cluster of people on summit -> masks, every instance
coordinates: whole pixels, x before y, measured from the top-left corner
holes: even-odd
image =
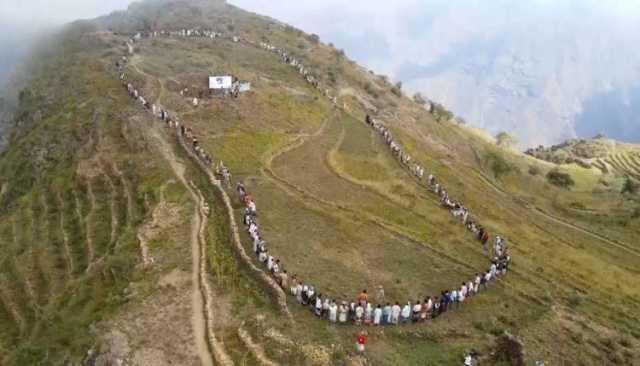
[[[395,302],[385,301],[383,288],[379,288],[375,304],[365,289],[353,299],[345,301],[321,293],[311,284],[287,272],[282,262],[267,250],[266,243],[260,233],[256,202],[243,184],[238,182],[236,188],[239,199],[244,204],[243,223],[253,243],[253,248],[257,261],[263,264],[279,285],[302,305],[308,307],[315,315],[332,323],[347,323],[379,326],[418,323],[433,319],[446,312],[459,307],[487,288],[492,282],[506,274],[511,260],[507,252],[506,241],[497,235],[493,249],[494,257],[487,271],[470,276],[469,280],[451,289],[441,291],[439,295],[418,297],[415,301]],[[125,56],[116,63],[122,82],[131,98],[139,102],[143,108],[165,123],[169,127],[178,131],[180,136],[186,140],[197,156],[207,166],[211,165],[213,160],[210,154],[203,149],[193,131],[168,113],[165,109],[146,100],[135,86],[127,82],[124,69],[128,60]],[[489,238],[488,231],[471,219],[469,211],[463,204],[452,199],[442,185],[431,174],[425,179],[429,189],[440,197],[443,206],[450,210],[453,216],[459,218],[465,227],[476,235],[485,248]],[[384,125],[367,115],[365,122],[379,132],[392,152],[409,171],[422,182],[424,178],[425,169],[417,163],[413,163],[410,155],[405,153]],[[299,72],[316,88],[320,88],[317,82],[302,64],[285,52],[266,43],[261,43],[262,48],[278,53],[286,63],[298,68]],[[174,32],[152,32],[154,36],[166,34],[190,37],[206,37],[215,38],[221,35],[211,31],[182,30]],[[231,183],[231,174],[221,161],[216,171],[224,180],[228,187]],[[326,91],[326,95],[335,102]],[[136,37],[143,37],[140,33]]]
[[[148,112],[165,123],[167,127],[177,130],[182,138],[186,141],[198,158],[206,165],[211,165],[213,161],[211,154],[206,151],[200,144],[198,139],[191,128],[182,123],[176,118],[170,115],[168,111],[161,106],[149,102],[142,94],[142,92],[131,83],[126,81],[126,77],[124,70],[128,61],[127,57],[123,56],[120,60],[116,61],[116,66],[120,74],[120,79],[123,85],[132,99],[140,103],[143,108]],[[230,178],[230,174],[227,176]]]
[[[323,93],[326,98],[328,98],[335,106],[337,103],[337,97],[331,95],[330,90],[322,87],[317,77],[313,75],[313,72],[300,61],[286,51],[271,44],[266,42],[261,42],[259,46],[264,49],[277,54],[285,64],[289,65],[297,69],[298,73],[303,76],[307,83]]]

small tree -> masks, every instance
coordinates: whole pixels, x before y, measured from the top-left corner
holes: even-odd
[[[628,193],[632,195],[636,194],[640,189],[640,184],[629,177],[627,177],[623,186],[621,193],[624,194]]]
[[[550,183],[559,187],[567,189],[575,185],[575,182],[571,176],[567,173],[561,172],[555,169],[548,172],[546,177]]]
[[[395,95],[399,97],[403,96],[402,95],[402,83],[403,82],[399,81],[391,88],[391,92]]]
[[[316,34],[311,34],[308,38],[310,42],[314,44],[318,44],[320,40],[320,37]]]
[[[517,138],[504,131],[503,131],[496,135],[497,146],[501,146],[506,147],[510,147],[514,145],[518,142]]]
[[[540,174],[541,172],[540,168],[538,166],[534,165],[533,165],[529,167],[529,174],[535,176]]]
[[[420,105],[423,106],[426,104],[426,100],[420,92],[418,92],[414,94],[413,98],[414,102],[415,102]]]

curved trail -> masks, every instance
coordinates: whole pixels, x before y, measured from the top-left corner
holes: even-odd
[[[578,231],[591,237],[623,250],[628,253],[640,257],[640,251],[634,249],[627,244],[614,241],[605,236],[591,231],[582,227],[563,220],[546,212],[538,207],[533,207],[531,211],[549,220],[566,227]],[[478,172],[478,176],[490,187],[501,195],[508,198],[511,197],[508,193],[494,183],[480,172]]]
[[[327,121],[315,132],[308,135],[298,136],[289,143],[281,148],[265,153],[264,166],[261,170],[263,175],[284,192],[310,209],[334,217],[338,216],[343,219],[370,223],[393,235],[408,241],[414,245],[425,248],[459,266],[468,270],[475,271],[477,270],[466,262],[422,242],[415,233],[407,233],[405,229],[396,226],[385,221],[374,215],[363,213],[337,203],[319,198],[296,185],[277,175],[272,168],[272,163],[276,158],[305,144],[311,138],[316,137],[325,132]],[[541,300],[518,288],[501,280],[502,285],[510,289],[521,296],[539,304],[544,304]],[[528,274],[512,268],[509,273],[525,278]],[[342,211],[345,215],[337,214]]]
[[[633,249],[627,244],[614,241],[605,236],[566,221],[548,213],[537,207],[531,209],[531,211],[549,220],[569,228],[580,232],[603,242],[617,247],[636,256],[640,256],[640,251]],[[508,198],[512,198],[511,195],[496,185],[479,171],[478,174],[482,180],[491,188],[503,196]],[[398,163],[405,172],[415,180],[415,176],[403,165],[398,160]],[[360,120],[351,114],[351,113],[343,109],[344,113],[357,120]]]
[[[71,278],[74,271],[74,265],[73,258],[69,244],[69,237],[67,232],[65,228],[65,215],[64,217],[65,204],[61,194],[58,190],[56,196],[58,203],[60,215],[59,216],[59,229],[62,235],[63,245],[67,270],[67,274],[68,278]]]
[[[277,366],[278,364],[269,359],[266,355],[262,346],[254,342],[248,331],[244,327],[243,323],[238,329],[238,335],[240,339],[250,352],[251,352],[261,365],[266,366]]]
[[[465,262],[434,248],[433,246],[425,246],[419,238],[419,234],[398,226],[370,213],[359,211],[348,206],[324,199],[316,196],[295,184],[276,174],[272,167],[273,160],[282,155],[304,145],[310,138],[317,137],[325,131],[328,124],[326,120],[321,127],[314,133],[309,135],[296,137],[291,143],[278,150],[272,151],[264,161],[264,167],[261,169],[264,176],[281,189],[287,194],[298,199],[306,206],[312,209],[332,216],[336,216],[336,211],[347,213],[344,218],[354,221],[362,220],[371,223],[393,235],[409,241],[413,244],[427,249],[450,260],[464,268],[475,270],[474,268]],[[348,179],[347,182],[351,183]]]
[[[91,178],[87,178],[86,182],[87,184],[87,192],[90,199],[90,209],[84,220],[85,224],[85,232],[87,248],[87,265],[86,272],[88,273],[91,269],[94,263],[95,255],[95,251],[92,234],[93,230],[93,219],[95,212],[96,202],[96,198],[93,191],[93,187],[91,182]]]
[[[211,308],[210,293],[206,280],[206,243],[202,241],[206,222],[203,218],[202,207],[204,202],[196,191],[187,181],[185,177],[185,166],[179,162],[171,147],[160,133],[156,125],[153,125],[145,131],[156,141],[159,150],[164,158],[168,163],[175,175],[189,193],[194,204],[191,226],[190,241],[192,256],[192,324],[194,331],[194,337],[198,354],[203,366],[213,366],[214,358],[217,364],[224,365],[232,365],[231,357],[227,355],[222,342],[218,341],[213,331],[212,322],[213,312]]]
[[[222,186],[220,181],[216,179],[213,173],[208,166],[204,165],[200,160],[185,143],[181,135],[177,133],[176,136],[179,144],[187,154],[196,164],[206,176],[210,184],[219,192],[227,211],[232,233],[232,239],[235,251],[238,256],[274,293],[281,310],[288,318],[291,322],[293,318],[288,308],[286,294],[280,286],[275,281],[275,280],[262,270],[254,265],[242,244],[239,233],[239,229],[235,219],[235,215],[230,198]],[[160,86],[159,92],[155,102],[156,106],[161,104],[161,98],[164,93],[164,84],[161,79],[148,74],[137,67],[140,57],[136,55],[133,67],[137,71],[149,78],[157,80]]]
[[[263,270],[257,267],[252,261],[245,249],[240,238],[240,231],[235,219],[235,215],[231,200],[219,181],[215,177],[211,170],[201,162],[199,158],[188,148],[181,135],[177,133],[178,142],[189,156],[200,168],[204,172],[208,179],[210,184],[220,193],[227,212],[232,234],[232,239],[236,253],[243,262],[271,289],[275,296],[280,309],[287,317],[291,322],[293,318],[288,308],[286,292],[276,283],[276,281]]]

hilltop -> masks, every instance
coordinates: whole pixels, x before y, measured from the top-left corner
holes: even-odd
[[[542,146],[534,149],[529,149],[525,153],[539,159],[551,162],[557,164],[576,164],[586,169],[595,168],[601,171],[603,175],[616,176],[628,176],[634,179],[640,179],[640,146],[626,143],[621,143],[603,136],[597,136],[592,139],[576,139],[568,140],[563,143],[546,148]]]
[[[333,324],[318,318],[279,288],[253,254],[253,244],[243,225],[245,207],[234,188],[240,181],[256,202],[260,231],[270,252],[292,274],[334,299],[353,300],[365,288],[375,301],[414,301],[452,288],[486,270],[490,259],[480,244],[426,186],[429,173],[492,234],[504,237],[513,260],[507,274],[454,310],[426,323],[368,328],[367,362],[376,365],[459,364],[470,349],[478,350],[481,365],[528,364],[543,360],[549,364],[638,364],[640,360],[640,288],[636,280],[640,261],[638,192],[621,194],[624,178],[573,165],[554,165],[501,146],[482,132],[459,123],[438,105],[431,113],[381,76],[356,65],[344,52],[301,30],[218,1],[145,1],[104,17],[70,24],[31,62],[28,83],[21,91],[8,147],[0,156],[0,364],[165,365],[173,364],[358,365],[364,362],[353,349],[358,326]],[[251,90],[236,97],[209,95],[207,77],[228,74],[251,84]],[[365,122],[367,114],[386,127],[411,160],[426,169],[420,180],[390,151],[381,133]],[[127,94],[128,83],[149,102],[192,130],[182,134]],[[230,187],[219,182],[213,172],[221,160],[232,174]],[[309,71],[307,80],[274,49],[283,50]],[[196,157],[193,145],[211,154],[213,166]],[[559,186],[550,173],[570,176],[573,186]],[[380,285],[384,290],[384,300],[376,293]],[[119,79],[122,61],[125,83]]]

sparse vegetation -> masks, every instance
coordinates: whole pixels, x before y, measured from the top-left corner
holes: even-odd
[[[531,165],[528,171],[530,175],[536,176],[541,174],[541,169],[536,165]]]
[[[507,175],[513,171],[514,167],[506,161],[502,155],[498,153],[492,152],[487,155],[486,159],[493,174],[496,179],[499,179]]]
[[[413,94],[413,101],[422,106],[424,106],[425,105],[427,101],[420,92]]]
[[[402,83],[403,82],[399,81],[391,88],[391,92],[398,97],[402,97]]]
[[[621,193],[624,194],[628,194],[633,195],[637,194],[640,190],[640,183],[639,183],[631,178],[630,177],[626,177]]]
[[[562,188],[568,189],[575,185],[575,181],[573,179],[570,174],[562,172],[556,169],[555,169],[548,172],[546,176],[548,181],[552,184]]]
[[[511,147],[517,144],[518,143],[518,139],[514,136],[508,133],[503,131],[496,135],[496,141],[498,146],[505,147]]]

